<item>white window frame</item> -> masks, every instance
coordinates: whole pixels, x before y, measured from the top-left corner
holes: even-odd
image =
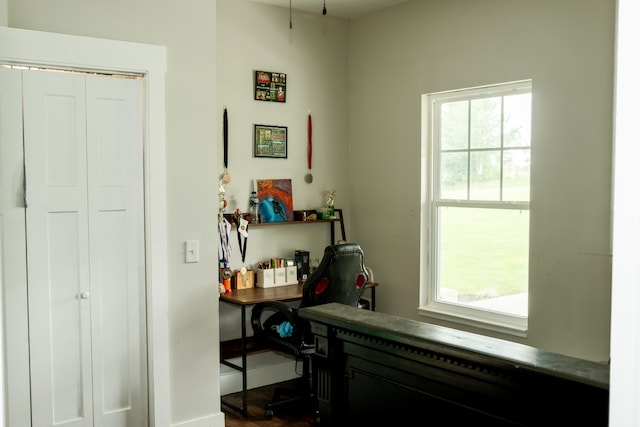
[[[441,92],[422,95],[422,162],[421,235],[420,298],[419,315],[516,336],[525,337],[528,329],[528,316],[520,316],[437,300],[437,271],[436,234],[437,226],[434,211],[438,206],[493,207],[500,203],[502,209],[530,210],[530,201],[515,202],[451,201],[434,205],[434,198],[439,185],[433,171],[439,171],[439,156],[434,155],[434,141],[438,128],[431,123],[439,118],[434,116],[435,102],[446,97],[448,101],[458,99],[465,100],[490,96],[503,96],[509,92],[532,93],[532,80],[519,81],[447,92]]]

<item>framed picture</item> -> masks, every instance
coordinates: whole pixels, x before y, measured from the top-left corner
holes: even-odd
[[[255,100],[264,101],[277,102],[286,103],[286,74],[277,72],[265,71],[258,71],[260,70],[254,72],[254,88]]]
[[[259,179],[257,182],[257,194],[259,201],[259,212],[263,222],[284,222],[293,221],[292,179]]]
[[[258,124],[254,124],[254,157],[287,158],[287,127],[262,125]]]

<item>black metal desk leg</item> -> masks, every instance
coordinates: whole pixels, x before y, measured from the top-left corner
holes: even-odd
[[[246,306],[241,304],[241,318],[242,322],[241,329],[242,334],[241,339],[241,366],[235,363],[233,363],[227,360],[221,360],[221,363],[234,369],[241,372],[242,378],[242,408],[222,398],[222,403],[239,412],[246,418],[248,418],[248,406],[247,383],[247,348],[246,325]]]
[[[241,317],[242,321],[241,326],[241,340],[242,374],[242,395],[243,401],[242,412],[245,418],[249,417],[248,416],[248,407],[247,384],[247,355],[246,322],[246,306],[242,304],[241,309]]]

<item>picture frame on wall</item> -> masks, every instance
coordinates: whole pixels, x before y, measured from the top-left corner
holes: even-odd
[[[256,70],[254,73],[254,100],[283,103],[286,103],[286,83],[287,77],[285,73]]]
[[[258,124],[254,124],[254,157],[279,158],[287,158],[288,147],[287,140],[287,134],[288,128],[285,126],[274,126]]]

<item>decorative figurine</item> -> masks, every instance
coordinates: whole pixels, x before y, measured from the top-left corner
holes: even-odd
[[[327,203],[326,201],[327,206],[333,209],[336,195],[336,190],[330,190],[328,191],[324,191],[324,193],[327,197],[328,195]]]
[[[336,190],[330,190],[328,191],[324,191],[324,193],[328,198],[326,204],[327,204],[327,208],[323,210],[323,219],[335,218],[334,217],[334,207],[336,192]]]

